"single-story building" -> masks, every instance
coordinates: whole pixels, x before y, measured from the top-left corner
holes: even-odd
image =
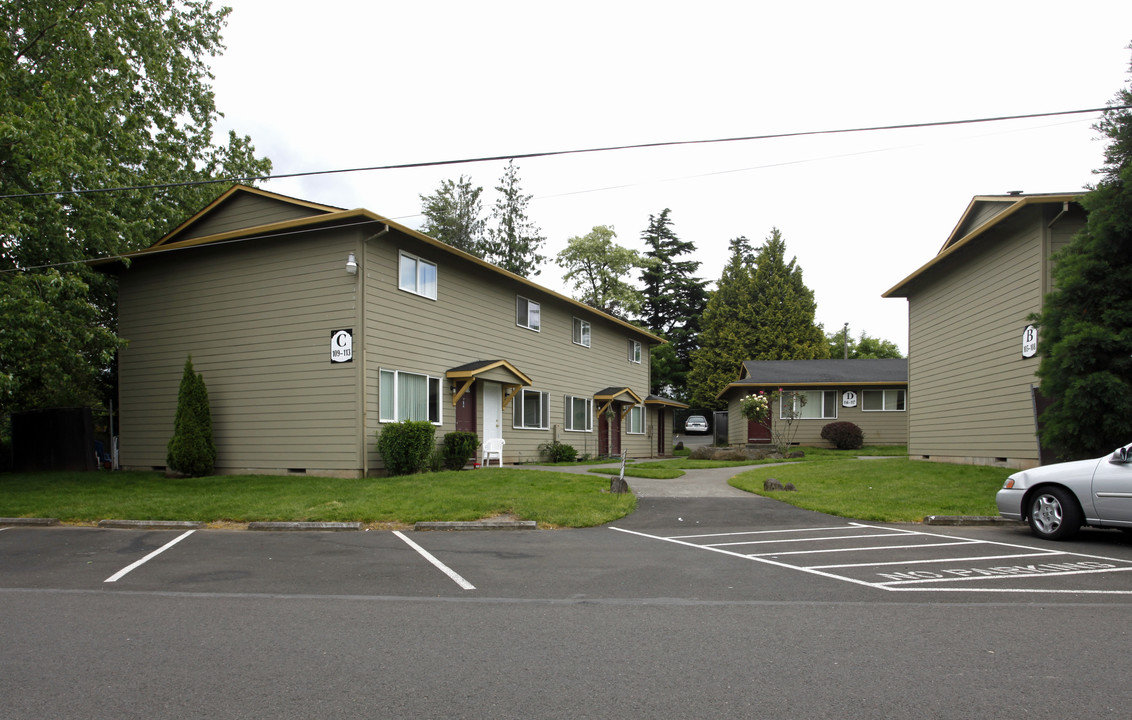
[[[728,425],[728,442],[732,445],[771,443],[771,430],[761,423],[746,420],[739,403],[746,396],[760,392],[791,391],[805,394],[806,402],[796,409],[785,407],[781,398],[771,409],[771,425],[783,422],[792,411],[797,413],[795,444],[830,448],[831,444],[820,436],[823,426],[836,421],[849,421],[861,427],[866,445],[904,445],[908,438],[908,361],[904,359],[824,359],[816,360],[744,361],[740,378],[723,389],[717,397],[727,401]]]
[[[935,257],[882,295],[907,298],[909,318],[908,383],[917,400],[909,412],[909,456],[914,459],[1028,468],[1053,460],[1040,446],[1036,420],[1047,402],[1038,395],[1037,332],[1029,317],[1042,310],[1044,297],[1052,290],[1052,255],[1067,244],[1086,222],[1086,214],[1075,194],[1010,194],[974,197]]]
[[[120,460],[125,468],[164,469],[185,357],[204,378],[209,393],[219,472],[365,476],[383,471],[375,440],[385,423],[425,419],[436,427],[438,442],[447,431],[462,430],[504,440],[504,463],[536,462],[553,439],[574,446],[579,453],[656,457],[671,453],[674,401],[649,395],[650,347],[665,341],[645,330],[364,209],[348,210],[236,185],[146,250],[96,265],[119,278],[119,334],[129,342],[119,355]]]

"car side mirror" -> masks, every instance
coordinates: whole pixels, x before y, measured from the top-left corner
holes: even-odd
[[[1132,462],[1132,455],[1127,447],[1123,447],[1116,450],[1110,460],[1111,463],[1118,464],[1126,464]]]

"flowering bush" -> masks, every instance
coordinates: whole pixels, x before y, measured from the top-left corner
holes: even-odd
[[[769,418],[770,398],[764,391],[760,391],[756,394],[749,395],[741,399],[740,403],[742,412],[746,419],[762,423]]]
[[[740,407],[743,414],[747,419],[758,423],[767,429],[778,453],[783,456],[788,452],[798,431],[793,422],[801,416],[801,409],[807,402],[806,392],[779,390],[768,393],[762,390],[740,399]],[[780,403],[781,417],[777,423],[773,422],[771,410],[775,403]]]

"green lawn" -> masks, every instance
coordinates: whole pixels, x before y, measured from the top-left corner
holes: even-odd
[[[1003,468],[914,461],[903,458],[878,460],[817,460],[784,466],[755,468],[733,478],[729,483],[740,489],[762,495],[803,508],[839,516],[863,520],[892,522],[919,521],[930,515],[998,515],[994,497],[1011,471]],[[763,491],[764,479],[773,478],[796,485],[797,492]]]
[[[468,521],[508,514],[546,526],[579,527],[598,525],[623,517],[635,510],[635,496],[608,494],[609,480],[601,477],[545,471],[504,468],[431,473],[393,478],[343,479],[300,476],[216,476],[175,480],[154,472],[119,472],[0,474],[0,517],[54,517],[66,522],[91,522],[103,519],[228,521],[239,523],[254,521],[360,521],[366,523],[410,524],[419,521]]]

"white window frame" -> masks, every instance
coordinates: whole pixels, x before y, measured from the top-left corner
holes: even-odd
[[[549,430],[549,392],[522,389],[514,400],[513,429],[540,430]],[[526,402],[528,397],[533,395],[539,397],[539,408],[537,421],[540,425],[529,425],[525,423],[531,418],[526,418]]]
[[[906,412],[907,404],[906,390],[900,389],[871,389],[871,390],[861,390],[861,400],[860,404],[862,412]],[[872,409],[866,407],[865,399],[867,395],[873,393],[881,393],[881,407]],[[903,407],[888,407],[888,393],[897,393],[898,395],[895,401],[897,405],[903,405]]]
[[[821,394],[821,399],[820,403],[822,408],[820,416],[814,417],[809,417],[798,415],[798,409],[794,410],[793,420],[836,420],[838,416],[838,391],[834,390],[800,390],[796,391],[785,391],[780,398],[780,419],[785,420],[790,418],[784,413],[784,402],[788,392],[805,393],[810,396],[806,404],[800,411],[804,412],[806,408],[815,405],[812,395],[817,394]],[[830,416],[825,416],[825,399],[826,393],[832,393],[834,398],[832,405],[834,415]]]
[[[433,300],[437,300],[438,271],[436,263],[431,262],[413,254],[403,251],[399,251],[398,286],[400,290]],[[426,267],[431,267],[433,276],[431,286],[431,293],[422,290],[422,270]],[[414,264],[413,283],[411,287],[403,283],[406,260]]]
[[[541,303],[520,295],[516,297],[516,326],[537,332],[541,332]],[[526,306],[525,318],[521,318],[521,304],[525,302]],[[532,324],[532,314],[534,319]],[[533,314],[531,311],[533,307]]]
[[[633,340],[629,340],[629,361],[633,363],[640,364],[642,361],[642,345],[640,341]]]
[[[582,396],[566,395],[564,399],[564,429],[568,432],[592,432],[593,428],[593,399],[590,397]],[[585,420],[583,428],[573,427],[574,411],[574,407],[576,402],[584,403]]]
[[[633,405],[630,409],[626,416],[626,433],[633,435],[645,435],[645,407],[642,405]],[[634,429],[634,418],[635,414],[639,419],[639,429]]]
[[[443,425],[443,408],[442,391],[443,385],[441,377],[420,373],[379,368],[379,422],[400,422],[409,418],[399,418],[399,398],[400,387],[399,376],[404,375],[422,377],[426,378],[426,387],[428,394],[426,401],[426,421],[438,426]],[[392,398],[387,398],[382,390],[384,376],[392,376]]]
[[[574,316],[572,326],[572,339],[573,343],[587,348],[591,347],[591,326],[590,322]]]

